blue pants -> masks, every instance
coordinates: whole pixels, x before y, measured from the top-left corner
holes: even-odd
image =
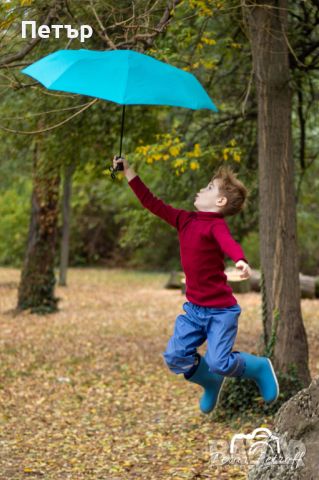
[[[189,372],[195,363],[197,348],[207,340],[207,350],[205,355],[205,359],[211,372],[226,376],[233,377],[240,376],[243,372],[245,365],[243,358],[240,356],[238,351],[231,351],[235,341],[238,328],[238,319],[241,312],[241,307],[237,304],[231,307],[219,308],[205,307],[196,305],[191,302],[184,302],[183,307],[186,314],[181,314],[176,318],[174,332],[168,342],[166,350],[163,354],[166,363],[170,370],[177,374]]]

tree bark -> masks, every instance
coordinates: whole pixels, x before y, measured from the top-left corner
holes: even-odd
[[[30,309],[33,313],[50,313],[56,311],[58,300],[54,295],[55,278],[54,269],[54,264],[56,248],[56,239],[58,216],[58,203],[60,178],[58,168],[50,164],[42,150],[43,140],[39,137],[35,143],[34,156],[34,171],[31,218],[29,232],[28,241],[24,263],[21,274],[21,278],[18,293],[18,310]]]
[[[63,188],[63,193],[62,208],[63,212],[62,229],[61,254],[60,262],[59,285],[62,286],[66,286],[67,271],[69,259],[69,243],[70,221],[70,207],[72,187],[72,178],[75,168],[75,164],[70,164],[65,169],[65,174]]]
[[[260,233],[260,250],[262,271],[264,272],[264,283],[266,303],[264,327],[265,343],[271,339],[273,327],[275,329],[274,364],[277,369],[287,373],[290,364],[295,364],[300,380],[307,387],[311,381],[308,365],[308,342],[301,314],[300,299],[299,272],[296,227],[296,203],[294,187],[294,165],[292,152],[291,116],[292,91],[290,85],[290,73],[288,59],[287,30],[287,0],[259,0],[253,1],[243,0],[244,17],[248,20],[258,104],[258,141]]]

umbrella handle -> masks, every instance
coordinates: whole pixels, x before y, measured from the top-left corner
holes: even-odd
[[[118,162],[115,169],[112,170],[114,171],[124,171],[124,166],[123,162]],[[119,156],[116,156],[115,158],[116,160],[122,157]]]
[[[111,172],[111,176],[114,181],[116,177],[115,175],[115,172],[120,171],[124,171],[124,166],[123,162],[118,162],[115,168],[112,166],[109,167],[109,169]],[[117,156],[115,158],[117,159],[121,157]]]

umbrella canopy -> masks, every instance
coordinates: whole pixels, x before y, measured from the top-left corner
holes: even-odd
[[[204,108],[217,111],[216,107],[202,86],[194,75],[146,55],[130,50],[99,51],[81,49],[77,50],[61,50],[50,54],[22,70],[22,73],[29,75],[43,84],[46,88],[91,96],[125,105],[142,104],[175,106],[193,109],[200,109]]]
[[[22,70],[22,73],[29,75],[49,89],[86,95],[111,101],[123,105],[120,145],[120,158],[122,151],[122,143],[124,127],[125,105],[164,105],[181,107],[193,109],[208,109],[217,112],[218,110],[200,83],[193,74],[182,70],[144,54],[129,50],[98,51],[82,49],[76,50],[60,50],[46,56]]]

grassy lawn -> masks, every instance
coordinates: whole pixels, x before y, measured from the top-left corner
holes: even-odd
[[[32,315],[27,312],[15,316],[12,312],[16,305],[17,289],[20,274],[18,270],[1,268],[0,273],[0,453],[0,479],[91,480],[141,479],[145,480],[194,479],[246,479],[244,466],[236,467],[228,465],[217,467],[210,462],[210,441],[220,438],[230,440],[233,434],[241,432],[249,433],[262,424],[247,422],[244,418],[227,424],[214,421],[214,414],[205,417],[198,409],[198,399],[203,389],[168,371],[162,357],[177,315],[183,313],[182,306],[185,298],[179,290],[164,289],[168,274],[96,269],[70,269],[68,276],[68,287],[57,287],[57,295],[60,299],[60,312],[47,316]],[[254,293],[236,295],[242,308],[235,350],[255,351],[261,333],[260,296]],[[319,373],[318,343],[319,300],[302,300],[302,309],[309,340],[311,373],[313,377]],[[272,418],[264,418],[262,423],[272,429]],[[198,351],[205,353],[204,344]]]

